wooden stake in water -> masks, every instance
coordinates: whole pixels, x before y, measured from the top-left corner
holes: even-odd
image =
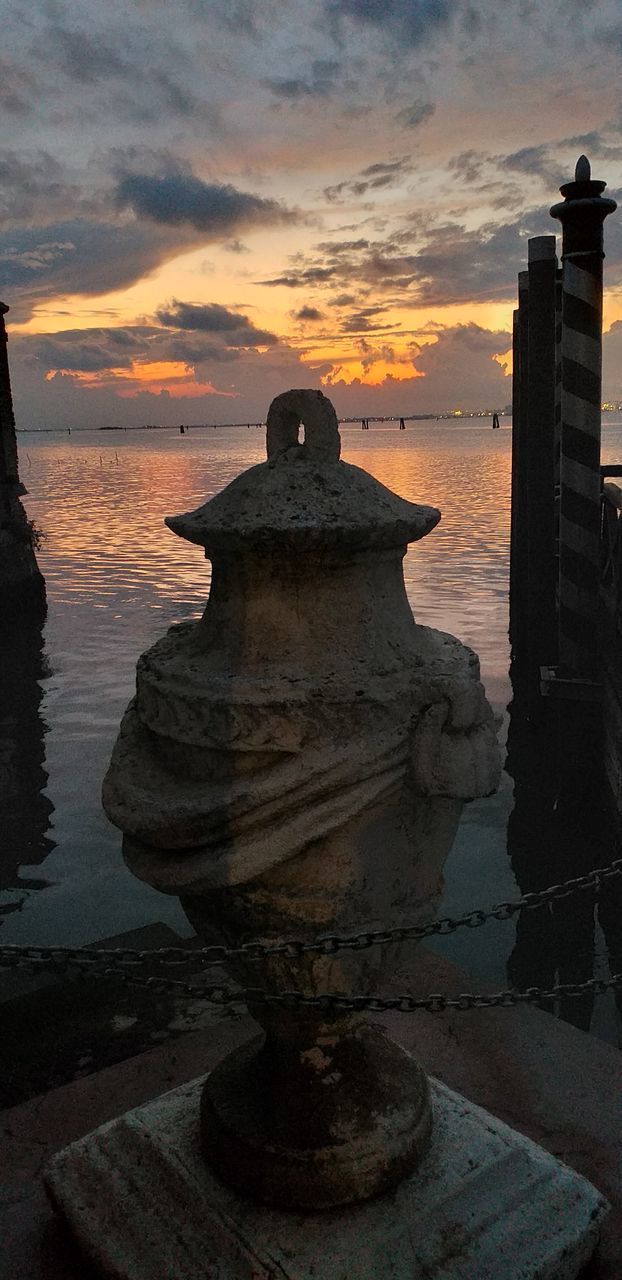
[[[605,217],[616,209],[616,201],[602,196],[606,182],[592,180],[589,161],[582,155],[577,162],[574,181],[560,187],[564,200],[551,208],[551,215],[561,221],[563,230],[562,365],[562,401],[560,483],[559,661],[562,672],[574,677],[594,676],[597,662],[596,627],[600,573],[600,508],[601,494],[600,461],[602,362],[603,226]]]

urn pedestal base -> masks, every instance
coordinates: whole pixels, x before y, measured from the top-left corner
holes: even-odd
[[[428,1149],[433,1122],[428,1077],[412,1056],[376,1029],[363,1023],[344,1035],[338,1021],[333,1036],[285,1039],[262,1036],[229,1055],[206,1079],[201,1102],[201,1129],[205,1158],[210,1167],[233,1188],[270,1205],[286,1209],[323,1210],[368,1199],[392,1188],[416,1167]]]
[[[534,1144],[439,1083],[431,1081],[434,1120],[430,1147],[415,1172],[391,1192],[361,1205],[314,1214],[265,1208],[234,1193],[210,1172],[201,1150],[199,1109],[204,1080],[197,1080],[119,1118],[57,1154],[44,1177],[53,1204],[67,1220],[84,1251],[109,1280],[277,1280],[436,1280],[574,1280],[593,1251],[607,1204],[593,1186]]]

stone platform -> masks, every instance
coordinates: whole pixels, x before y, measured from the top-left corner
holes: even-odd
[[[313,1216],[264,1208],[233,1194],[207,1170],[200,1148],[198,1119],[202,1078],[119,1118],[57,1154],[44,1178],[54,1204],[67,1220],[84,1251],[106,1277],[123,1280],[277,1280],[494,1280],[573,1280],[593,1252],[608,1205],[589,1183],[530,1141],[437,1082],[433,1082],[434,1129],[432,1145],[418,1170],[392,1193],[364,1204]]]
[[[523,1007],[511,1010],[483,1009],[434,1016],[423,1012],[416,1016],[387,1015],[381,1023],[398,1042],[414,1053],[428,1072],[531,1139],[592,1182],[613,1206],[603,1223],[599,1248],[582,1273],[581,1280],[619,1280],[622,1275],[622,1061],[619,1050],[537,1009]],[[72,1237],[48,1204],[40,1174],[54,1154],[97,1127],[207,1072],[230,1051],[256,1033],[256,1025],[245,1013],[235,1017],[206,1017],[202,1029],[51,1089],[0,1114],[0,1280],[95,1280],[95,1270],[79,1252]],[[417,994],[440,989],[454,994],[478,987],[473,978],[423,947],[417,950],[417,966],[408,983],[400,977],[396,986],[409,987]],[[54,1066],[54,1051],[50,1042],[50,1073]]]

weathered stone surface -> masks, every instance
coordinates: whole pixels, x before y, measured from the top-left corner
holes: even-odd
[[[407,543],[425,536],[440,518],[438,511],[402,500],[360,469],[341,461],[335,409],[319,391],[290,391],[273,402],[268,415],[268,460],[239,476],[207,505],[166,522],[178,534],[204,547],[213,564],[211,591],[202,620],[173,628],[138,661],[136,697],[127,712],[104,786],[104,808],[125,834],[124,855],[134,873],[167,893],[180,894],[185,911],[201,936],[231,943],[391,926],[431,917],[463,801],[495,790],[500,766],[493,721],[480,681],[477,657],[454,638],[417,625],[407,600],[401,566]],[[429,1135],[429,1102],[416,1070],[398,1131],[388,1119],[396,1114],[399,1070],[390,1089],[394,1046],[370,1039],[359,1018],[331,1011],[254,1006],[267,1041],[243,1071],[232,1061],[219,1069],[217,1094],[208,1085],[202,1119],[209,1159],[247,1191],[254,1180],[257,1195],[290,1203],[297,1130],[308,1130],[309,1063],[339,1059],[340,1067],[323,1071],[315,1134],[295,1201],[311,1208],[362,1198],[393,1184],[422,1157]],[[231,968],[243,983],[267,991],[297,990],[311,996],[372,991],[396,965],[396,945],[339,955],[291,954],[258,963],[240,959]],[[287,1114],[291,1150],[283,1137]]]
[[[314,1216],[265,1210],[233,1194],[205,1168],[199,1144],[196,1118],[202,1081],[196,1081],[116,1120],[70,1146],[53,1159],[45,1175],[48,1192],[73,1229],[84,1251],[110,1280],[320,1280],[573,1280],[593,1251],[608,1204],[589,1183],[528,1140],[437,1082],[432,1082],[435,1124],[432,1144],[419,1169],[394,1192],[361,1206]]]
[[[354,1029],[335,1028],[333,1034],[315,1035],[306,1050],[298,1037],[285,1049],[283,1035],[251,1042],[220,1064],[206,1079],[201,1103],[201,1132],[204,1154],[226,1182],[266,1203],[304,1211],[338,1207],[388,1190],[410,1172],[428,1147],[432,1123],[429,1083],[418,1063],[376,1029],[361,1024]],[[379,1151],[387,1152],[383,1170],[379,1165]]]

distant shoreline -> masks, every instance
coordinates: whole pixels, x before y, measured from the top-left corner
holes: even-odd
[[[89,433],[137,431],[155,431],[166,430],[179,432],[182,425],[185,432],[197,430],[216,430],[240,428],[265,428],[266,422],[238,422],[236,423],[203,424],[158,424],[92,427],[16,428],[16,434],[22,434]],[[398,415],[383,417],[359,416],[339,419],[339,426],[358,425],[362,420],[380,425],[397,423],[401,420],[405,422],[448,421],[456,422],[492,419],[493,411],[478,412],[417,414],[411,415]],[[511,414],[498,410],[498,416],[511,418]]]

